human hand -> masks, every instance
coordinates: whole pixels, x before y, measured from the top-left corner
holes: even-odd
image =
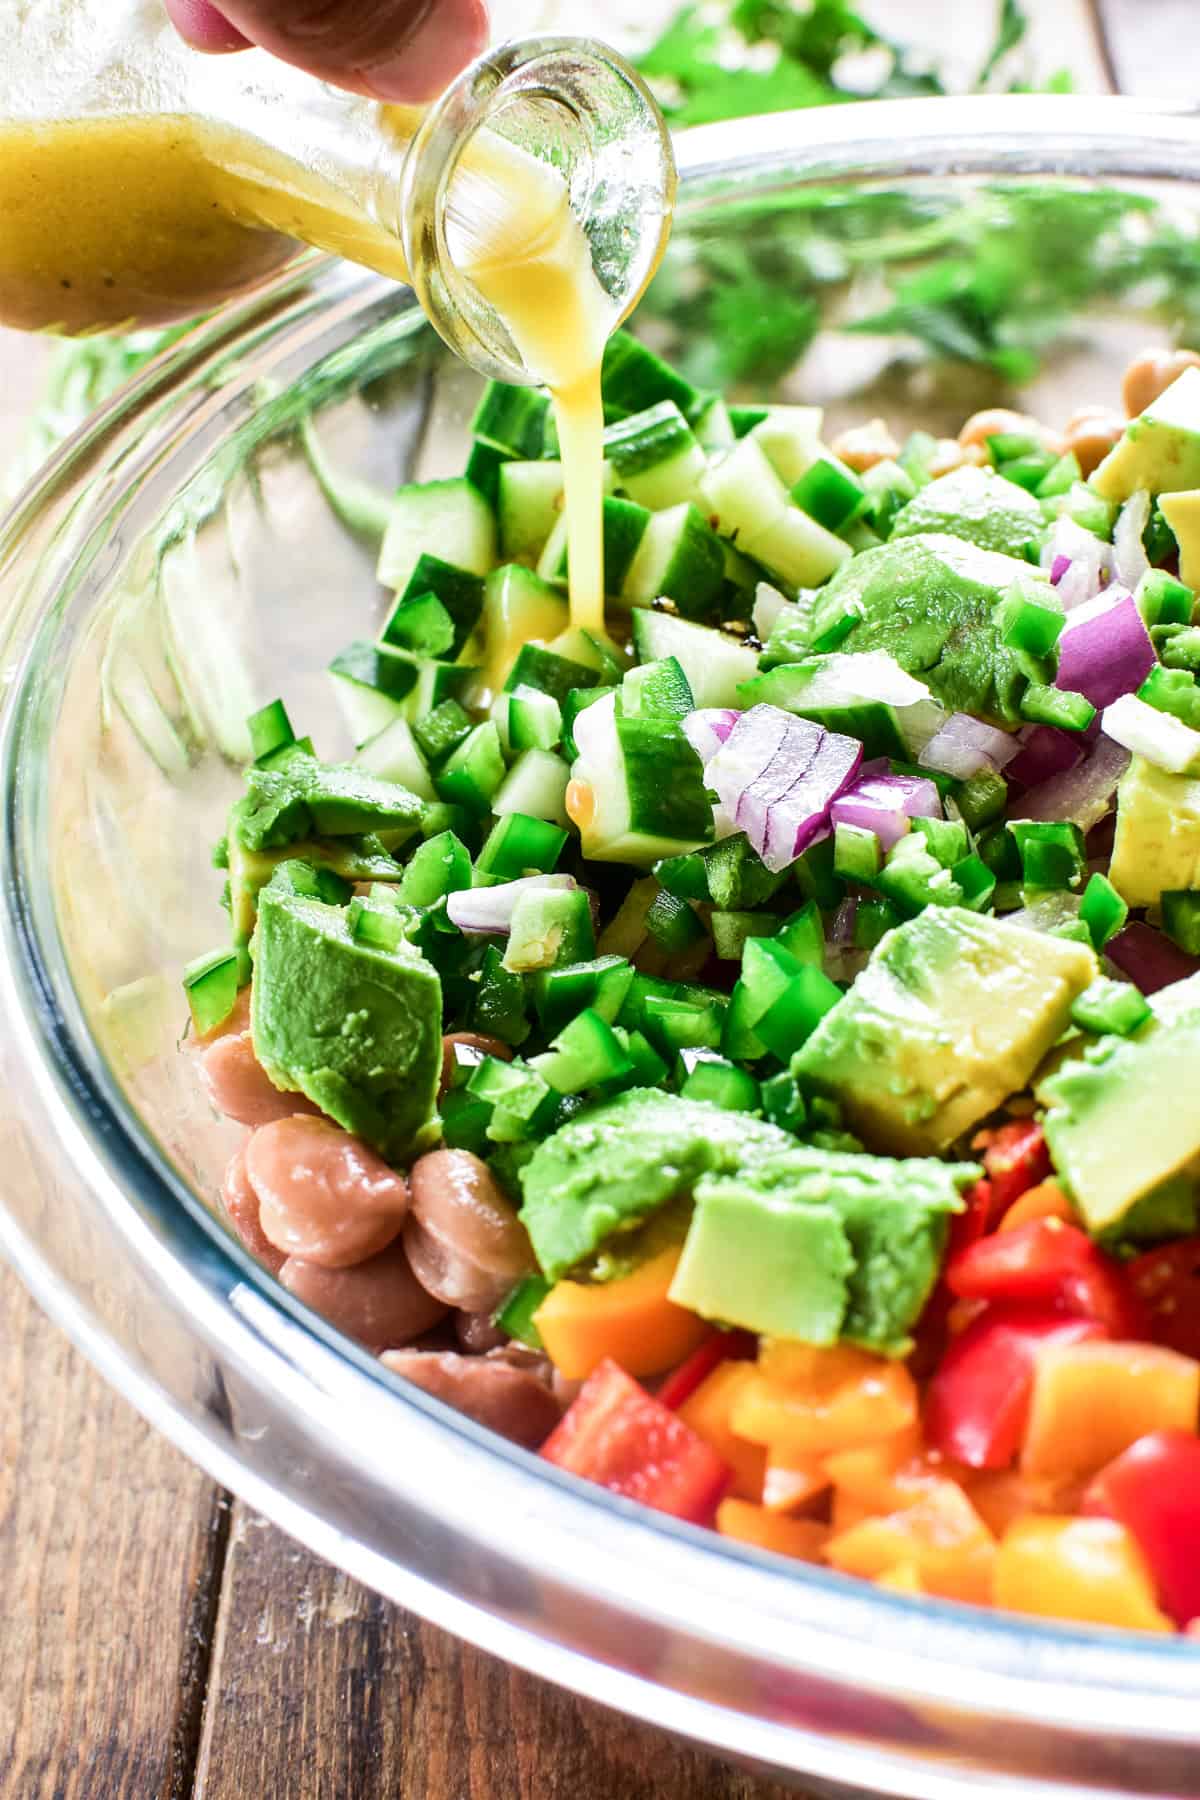
[[[167,12],[179,33],[196,49],[221,54],[254,45],[327,81],[377,100],[410,103],[431,100],[487,45],[487,0],[221,0],[220,11],[208,0],[165,0]]]

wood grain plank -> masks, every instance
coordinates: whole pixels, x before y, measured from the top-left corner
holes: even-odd
[[[236,1502],[194,1799],[198,1800],[478,1800],[706,1800],[784,1800],[785,1789],[730,1768],[721,1761],[505,1666],[390,1605],[309,1554]]]
[[[0,1267],[0,1636],[0,1795],[5,1800],[185,1800],[190,1793],[207,1671],[211,1596],[217,1591],[224,1536],[223,1501],[213,1484],[156,1434],[102,1381],[39,1312],[14,1275]]]

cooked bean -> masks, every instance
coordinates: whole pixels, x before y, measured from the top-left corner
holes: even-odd
[[[537,1448],[556,1426],[562,1409],[545,1381],[530,1367],[519,1366],[506,1358],[480,1357],[416,1350],[402,1350],[385,1354],[382,1359],[388,1368],[487,1427],[526,1447]]]
[[[226,1168],[221,1187],[221,1199],[231,1224],[245,1248],[273,1274],[278,1274],[286,1258],[266,1237],[261,1228],[259,1199],[247,1173],[244,1144],[235,1154]]]
[[[975,445],[985,446],[990,437],[998,435],[1021,435],[1034,437],[1048,450],[1061,455],[1061,440],[1058,434],[1033,417],[1007,408],[988,408],[969,416],[958,434],[958,443],[964,447]]]
[[[457,1340],[464,1352],[480,1355],[505,1346],[509,1341],[506,1333],[493,1323],[493,1314],[489,1311],[476,1312],[459,1312],[454,1321]]]
[[[1131,417],[1141,413],[1189,368],[1200,367],[1200,352],[1188,349],[1172,349],[1150,347],[1139,354],[1126,368],[1122,382],[1122,397],[1127,415]]]
[[[304,1095],[279,1090],[271,1083],[255,1054],[249,1029],[238,1032],[227,1032],[208,1045],[201,1058],[201,1073],[210,1098],[217,1110],[240,1123],[253,1127],[262,1126],[298,1114],[315,1115],[318,1110]]]
[[[468,1051],[478,1052],[478,1057],[466,1060],[482,1060],[486,1055],[510,1062],[514,1054],[512,1047],[501,1040],[472,1032],[455,1032],[443,1036],[443,1063],[439,1098],[451,1087],[456,1067],[455,1047],[459,1046]]]
[[[330,1269],[343,1269],[375,1256],[397,1237],[408,1210],[409,1195],[406,1180],[365,1144],[326,1119],[296,1115],[264,1126],[254,1133],[246,1147],[246,1173],[259,1198],[262,1232],[284,1253]]]
[[[521,1275],[533,1269],[534,1261],[526,1232],[486,1166],[479,1158],[464,1150],[438,1150],[419,1158],[411,1172],[411,1209],[403,1238],[413,1269],[427,1289],[448,1304],[467,1312],[493,1311]]]
[[[929,464],[930,477],[935,479],[968,464],[981,466],[988,460],[984,448],[977,444],[962,445],[954,438],[938,439]]]
[[[422,1336],[443,1318],[447,1309],[424,1290],[411,1270],[401,1244],[394,1243],[380,1253],[350,1268],[331,1269],[297,1257],[287,1258],[279,1274],[284,1287],[323,1316],[338,1329],[361,1342],[373,1353],[404,1345]]]
[[[899,453],[900,446],[884,419],[877,418],[867,423],[849,428],[840,433],[833,441],[832,450],[848,467],[862,474],[884,460],[894,459]]]
[[[1113,409],[1102,406],[1090,406],[1081,409],[1072,415],[1064,430],[1063,444],[1064,452],[1071,452],[1077,457],[1083,477],[1089,476],[1121,437],[1125,428],[1125,420]]]

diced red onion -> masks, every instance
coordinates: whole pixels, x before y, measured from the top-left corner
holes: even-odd
[[[706,766],[725,742],[740,714],[734,709],[707,708],[697,710],[687,715],[682,722],[683,734]]]
[[[533,891],[572,890],[578,885],[570,874],[543,874],[518,879],[494,886],[467,889],[452,893],[447,897],[447,916],[457,928],[467,933],[503,935],[511,929],[514,907],[522,894]]]
[[[1118,516],[1113,536],[1114,567],[1116,579],[1131,592],[1150,568],[1143,544],[1143,534],[1149,522],[1151,507],[1150,494],[1145,490],[1138,490],[1125,502]]]
[[[920,765],[965,780],[989,768],[994,771],[1002,769],[1019,753],[1020,745],[1015,735],[1000,730],[964,713],[955,713],[926,745],[917,758]]]
[[[861,762],[862,744],[767,704],[761,704],[740,715],[724,745],[707,766],[707,782],[771,870],[781,872],[829,832],[828,815],[831,802],[853,781]]]
[[[1104,710],[1103,729],[1112,740],[1164,771],[1177,775],[1200,771],[1200,734],[1180,719],[1158,709],[1130,693],[1122,696]]]
[[[1020,799],[1018,817],[1043,821],[1073,821],[1086,833],[1102,820],[1111,808],[1118,783],[1130,764],[1130,753],[1102,734],[1089,756],[1077,766],[1028,791]]]
[[[1113,601],[1102,595],[1080,607],[1070,615],[1059,640],[1059,659],[1055,682],[1059,689],[1081,693],[1097,708],[1105,708],[1122,695],[1137,690],[1156,663],[1154,647],[1132,594],[1124,593]]]
[[[1196,973],[1200,968],[1200,960],[1187,954],[1161,932],[1140,921],[1132,921],[1109,939],[1104,948],[1104,955],[1145,994],[1153,994]]]
[[[1048,535],[1040,557],[1041,566],[1048,571],[1066,613],[1096,596],[1111,579],[1114,553],[1111,546],[1064,515],[1057,520]]]
[[[850,825],[875,832],[884,851],[889,851],[910,829],[910,820],[915,817],[942,818],[942,808],[938,789],[934,781],[906,775],[877,774],[864,775],[862,770],[854,784],[835,800],[830,809],[830,823]]]
[[[766,582],[760,582],[757,587],[755,600],[751,617],[755,632],[762,643],[766,643],[780,614],[792,604],[784,594]]]
[[[1020,732],[1020,752],[1009,765],[1007,775],[1023,785],[1032,788],[1078,765],[1083,759],[1087,748],[1080,735],[1044,725],[1035,725]]]

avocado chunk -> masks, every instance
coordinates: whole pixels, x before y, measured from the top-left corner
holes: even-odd
[[[813,606],[797,619],[782,615],[762,659],[765,669],[835,647],[844,652],[885,651],[907,672],[921,679],[949,710],[969,712],[1001,724],[1020,723],[1020,699],[1028,682],[1016,655],[1003,642],[994,615],[999,599],[1019,580],[1028,583],[1032,573],[1027,562],[993,552],[943,532],[905,538],[860,552],[821,589]]]
[[[255,1053],[272,1082],[282,1090],[302,1092],[334,1120],[395,1162],[425,1148],[437,1135],[436,1099],[442,1064],[440,979],[434,967],[406,939],[390,950],[352,936],[345,909],[311,897],[317,873],[306,864],[283,863],[259,895],[255,935],[251,1027]]]
[[[798,1145],[765,1159],[737,1177],[705,1177],[696,1186],[694,1215],[670,1297],[704,1315],[764,1333],[819,1344],[847,1340],[886,1355],[904,1355],[911,1347],[910,1333],[936,1280],[945,1244],[949,1215],[962,1210],[961,1191],[981,1173],[975,1165],[916,1159],[902,1161]]]
[[[1164,495],[1160,503],[1160,510],[1177,542],[1179,550],[1179,576],[1184,584],[1194,589],[1200,584],[1200,487]]]
[[[1189,368],[1127,425],[1124,434],[1091,475],[1088,485],[1108,501],[1121,502],[1142,488],[1156,495],[1200,487],[1200,369]]]
[[[270,768],[253,767],[246,771],[246,793],[232,808],[229,833],[249,852],[287,847],[308,837],[389,834],[393,843],[414,834],[424,811],[424,802],[400,785],[373,776],[357,766],[324,764],[300,749],[291,749]]]
[[[762,1333],[828,1346],[839,1340],[848,1300],[848,1284],[855,1263],[839,1213],[830,1205],[799,1201],[787,1192],[760,1193],[734,1177],[708,1177],[698,1189],[695,1212],[670,1291],[670,1299],[708,1319]]]
[[[1135,1039],[1104,1038],[1043,1082],[1038,1094],[1046,1105],[1045,1132],[1056,1171],[1068,1187],[1091,1232],[1107,1232],[1124,1219],[1137,1204],[1174,1177],[1200,1174],[1200,1110],[1193,1098],[1195,1073],[1200,1067],[1200,1010],[1200,1006],[1167,1022],[1151,1025]]]
[[[968,464],[927,484],[896,514],[889,540],[940,532],[974,544],[982,548],[1016,558],[1023,557],[1026,544],[1041,537],[1045,522],[1039,501],[1025,489],[992,470]]]
[[[800,1085],[838,1099],[850,1127],[872,1148],[903,1156],[942,1151],[1011,1095],[1025,1087],[1044,1055],[1069,1024],[1072,1001],[1096,978],[1096,956],[1088,946],[986,918],[957,907],[932,907],[885,935],[848,993],[823,1019],[791,1064]]]
[[[608,1238],[636,1230],[649,1216],[680,1196],[690,1196],[701,1175],[732,1173],[796,1143],[790,1134],[764,1120],[644,1087],[583,1111],[544,1141],[521,1171],[522,1217],[543,1274],[555,1281],[591,1257]]]
[[[1132,907],[1157,907],[1164,891],[1191,890],[1200,887],[1200,778],[1169,773],[1135,755],[1117,790],[1117,825],[1109,877],[1123,899]]]

